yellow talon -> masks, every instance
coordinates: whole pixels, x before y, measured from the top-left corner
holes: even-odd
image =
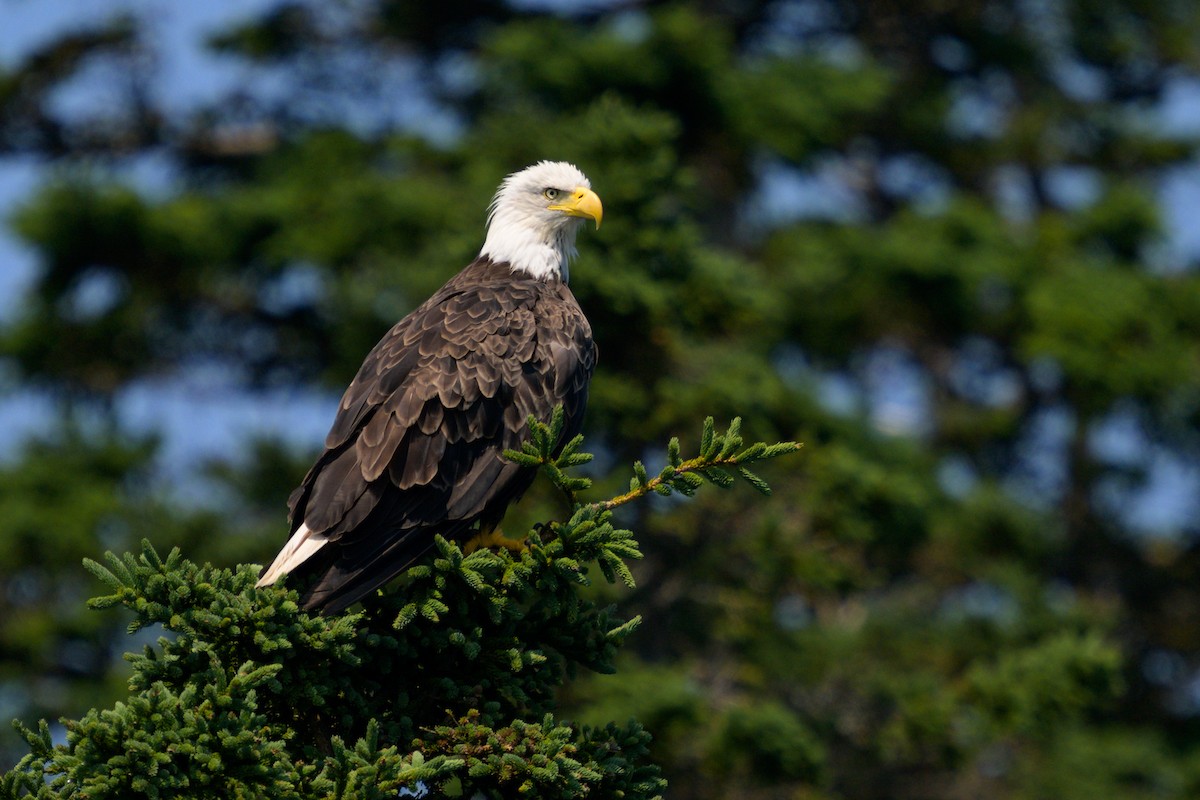
[[[525,548],[524,542],[506,537],[498,527],[491,527],[486,530],[482,530],[476,535],[466,541],[463,546],[464,555],[469,555],[477,550],[485,548],[504,548],[514,552],[522,552]]]

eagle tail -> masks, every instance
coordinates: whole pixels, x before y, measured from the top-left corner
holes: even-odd
[[[338,614],[400,574],[434,546],[434,538],[429,530],[415,529],[404,533],[382,550],[358,559],[346,558],[346,554],[330,563],[322,564],[315,569],[316,579],[302,594],[301,601],[303,607],[327,615]],[[320,557],[309,563],[321,562]]]
[[[329,542],[328,536],[323,533],[315,533],[302,523],[269,566],[263,571],[256,585],[262,587],[275,583],[286,574],[296,571],[299,567]]]

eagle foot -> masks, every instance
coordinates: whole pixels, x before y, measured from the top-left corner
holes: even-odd
[[[506,537],[497,526],[481,532],[466,541],[463,546],[463,554],[469,555],[477,550],[485,548],[504,548],[516,553],[523,552],[526,548],[524,542]]]
[[[551,522],[538,522],[533,524],[532,529],[541,539],[544,542],[548,542],[558,538],[557,523]]]

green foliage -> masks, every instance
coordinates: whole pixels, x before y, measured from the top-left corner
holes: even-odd
[[[1096,701],[1117,696],[1120,692],[1119,657],[1112,647],[1095,636],[1068,633],[1049,638],[1035,646],[1005,654],[993,665],[976,665],[967,677],[967,694],[978,707],[1006,728],[1019,732],[1036,734],[1047,717],[1073,717],[1095,706]]]
[[[783,781],[801,781],[820,784],[826,755],[817,735],[803,724],[792,712],[783,705],[768,703],[746,707],[736,707],[726,712],[717,736],[708,744],[714,769],[739,774],[747,783],[768,785]]]
[[[1200,307],[1200,283],[1192,278],[1169,280],[1111,268],[1069,267],[1038,282],[1028,297],[1029,328],[1021,347],[1028,358],[1051,357],[1062,366],[1079,393],[1101,410],[1123,396],[1151,401],[1176,389],[1193,390],[1200,388],[1181,376],[1187,375],[1198,354],[1193,343],[1176,335]]]

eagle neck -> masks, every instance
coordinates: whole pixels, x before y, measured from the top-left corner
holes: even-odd
[[[514,273],[522,273],[540,281],[561,280],[565,282],[569,279],[569,262],[576,254],[575,243],[576,225],[570,224],[551,227],[549,230],[529,225],[527,220],[519,219],[513,220],[497,213],[488,229],[487,237],[479,255],[496,263],[507,262]]]

